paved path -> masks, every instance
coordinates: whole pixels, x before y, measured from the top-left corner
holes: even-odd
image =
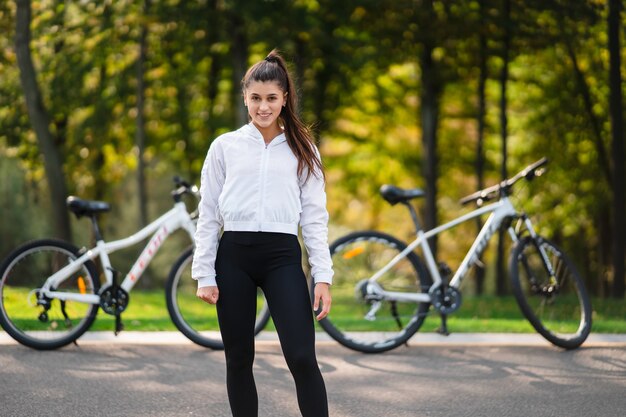
[[[421,342],[383,354],[367,355],[351,351],[329,341],[319,341],[318,358],[329,392],[331,417],[474,416],[624,416],[626,408],[626,338],[595,335],[582,348],[572,351],[563,351],[529,335],[458,335],[462,340],[423,333]],[[207,350],[178,338],[175,334],[146,334],[122,333],[113,343],[105,333],[90,332],[81,339],[79,345],[48,352],[39,352],[5,340],[0,346],[0,416],[206,416],[218,417],[229,416],[224,380],[223,352]],[[270,333],[257,343],[255,373],[258,383],[261,417],[298,417],[293,384],[278,345]]]
[[[508,333],[453,333],[449,336],[443,336],[436,333],[417,333],[410,339],[409,344],[413,345],[430,346],[435,345],[452,346],[456,345],[475,346],[479,345],[488,346],[552,346],[543,337],[535,333],[514,334]],[[181,333],[176,331],[153,332],[123,331],[116,337],[112,331],[91,331],[84,334],[79,340],[80,344],[109,343],[163,345],[190,344],[189,340]],[[603,334],[591,333],[584,345],[588,347],[612,346],[617,347],[626,347],[626,334]],[[278,340],[275,332],[262,331],[256,339],[261,342]],[[316,339],[318,344],[335,343],[325,332],[316,332]],[[0,330],[0,345],[17,343],[6,333]]]

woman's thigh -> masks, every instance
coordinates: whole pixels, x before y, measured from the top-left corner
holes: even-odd
[[[230,344],[244,343],[253,347],[254,335],[254,326],[256,315],[257,285],[241,266],[240,252],[237,246],[228,241],[221,240],[216,261],[216,278],[219,290],[217,309],[221,333],[226,349]]]
[[[293,264],[276,268],[266,275],[261,286],[267,299],[270,311],[284,351],[292,349],[301,349],[307,347],[314,349],[314,328],[311,304],[307,281],[300,264]]]

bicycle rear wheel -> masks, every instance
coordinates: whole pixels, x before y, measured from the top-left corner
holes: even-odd
[[[374,231],[354,232],[331,243],[330,249],[335,273],[333,279],[332,292],[333,302],[330,314],[319,323],[331,337],[348,348],[367,353],[377,353],[392,349],[404,343],[421,327],[430,306],[428,302],[402,302],[371,298],[366,292],[367,280],[407,247],[405,244],[392,236]],[[414,252],[410,253],[376,281],[384,290],[413,294],[421,292],[427,292],[432,282],[430,276],[420,259]],[[381,308],[373,315],[367,316],[376,301],[381,302]]]
[[[38,290],[43,286],[47,278],[80,256],[76,247],[64,241],[46,239],[33,241],[18,248],[9,255],[0,267],[0,324],[9,335],[22,344],[37,349],[45,350],[54,349],[68,344],[76,340],[92,325],[97,313],[98,305],[68,300],[64,301],[57,299],[39,296]],[[53,290],[83,294],[96,294],[99,287],[98,277],[93,262],[89,261]]]
[[[540,237],[535,240],[529,237],[519,241],[511,252],[510,265],[513,292],[523,313],[537,332],[553,344],[566,349],[572,349],[578,347],[585,341],[591,330],[591,303],[582,279],[573,264],[556,245]],[[553,277],[546,268],[538,248],[543,248],[554,271]]]
[[[216,308],[196,297],[197,282],[191,278],[191,268],[193,257],[193,250],[190,248],[181,255],[172,268],[166,286],[166,301],[169,314],[176,327],[190,340],[202,346],[218,350],[224,348],[219,329]],[[257,315],[255,325],[255,335],[265,328],[270,318],[270,313],[263,294],[259,288],[257,299]]]

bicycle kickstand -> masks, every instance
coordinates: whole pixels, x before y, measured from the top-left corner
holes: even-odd
[[[121,314],[117,313],[119,314],[115,314],[115,328],[114,335],[117,336],[124,328],[124,326],[121,320]]]
[[[449,336],[450,334],[447,327],[447,314],[440,314],[441,318],[441,326],[435,331],[438,333],[445,336]]]

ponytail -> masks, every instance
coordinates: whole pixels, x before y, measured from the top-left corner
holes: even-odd
[[[324,174],[321,160],[315,149],[314,142],[310,130],[300,119],[297,114],[298,100],[295,86],[285,61],[275,48],[262,60],[253,65],[246,73],[242,81],[242,88],[244,92],[251,82],[268,82],[272,81],[277,82],[282,91],[287,93],[286,98],[286,104],[282,109],[280,115],[288,145],[298,160],[297,174],[300,179],[306,170],[305,181],[313,174],[324,179]]]

